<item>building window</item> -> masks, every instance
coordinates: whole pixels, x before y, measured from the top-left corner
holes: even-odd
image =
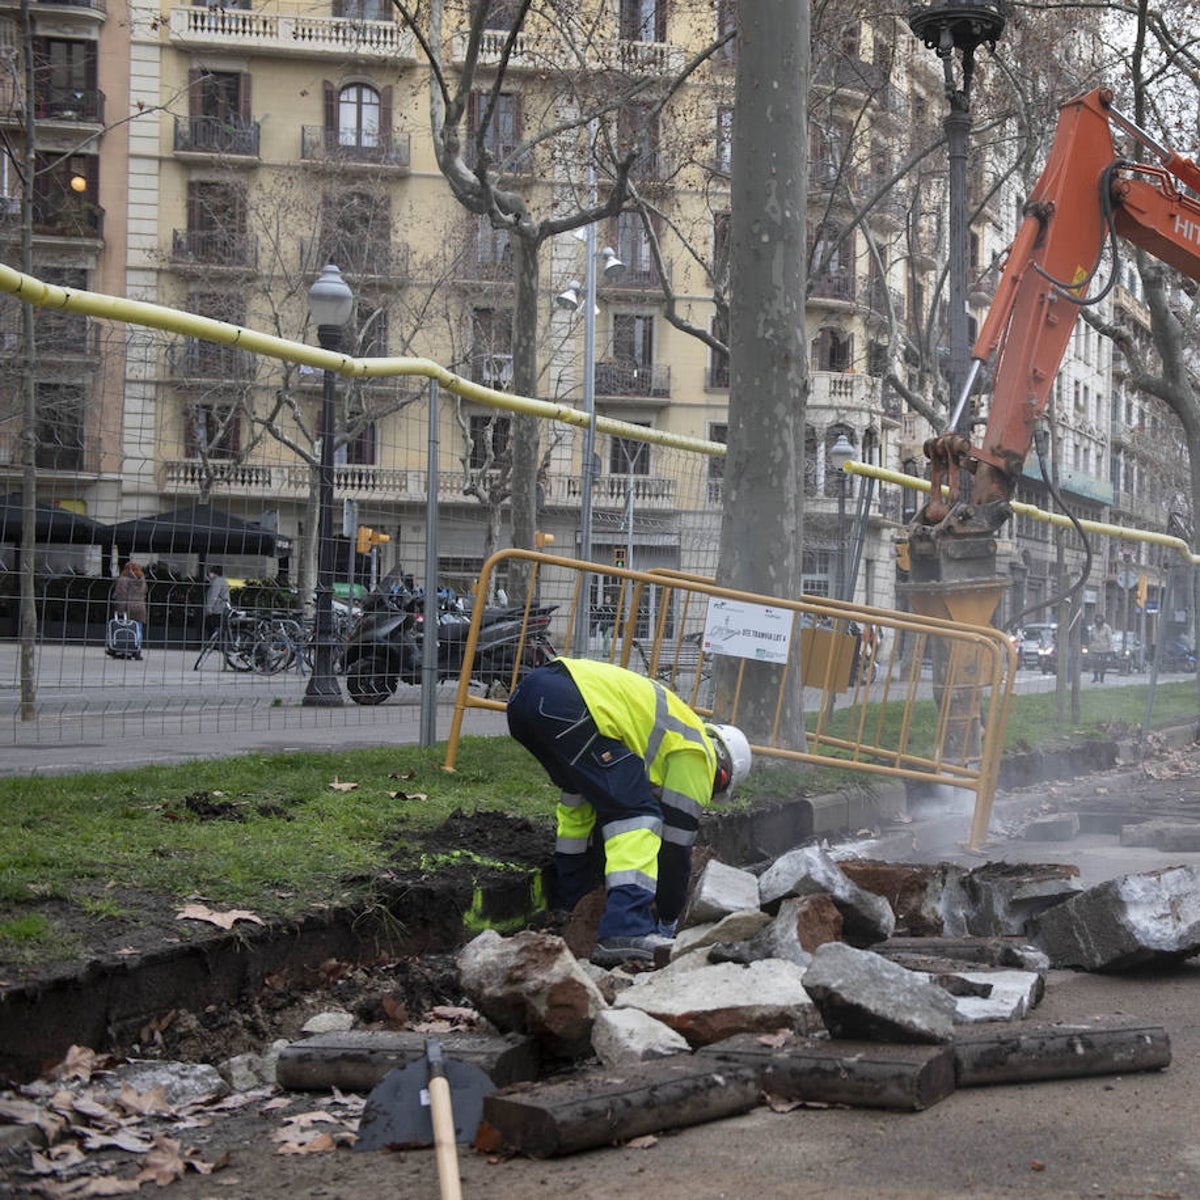
[[[335,463],[349,465],[372,466],[376,464],[376,444],[377,436],[376,423],[370,419],[364,407],[361,395],[353,396],[347,406],[345,437],[341,445],[335,449]]]
[[[728,34],[732,35],[721,47],[714,57],[714,61],[717,65],[728,68],[736,64],[737,52],[738,0],[717,0],[717,37],[721,38]]]
[[[616,475],[650,475],[650,447],[648,443],[633,439],[615,436],[610,439],[609,472]],[[635,422],[646,428],[651,427],[645,422]]]
[[[471,311],[472,379],[496,390],[505,390],[511,385],[513,368],[512,351],[512,312],[508,309],[478,307]]]
[[[37,466],[52,470],[82,471],[84,464],[84,417],[87,394],[86,385],[79,383],[37,381],[36,386],[37,420],[35,430],[37,442],[35,460]]]
[[[331,263],[338,265],[345,276],[377,276],[390,274],[392,262],[390,199],[386,194],[373,191],[348,191],[327,196],[323,213],[320,263],[309,263],[310,268],[318,272],[322,264]]]
[[[357,354],[362,357],[386,357],[388,353],[388,313],[386,308],[369,301],[358,301],[354,318],[354,329],[356,337]]]
[[[615,221],[614,247],[625,268],[620,277],[620,285],[624,287],[658,286],[659,280],[653,257],[650,235],[640,212],[628,211],[619,214]]]
[[[476,471],[492,469],[507,460],[511,423],[510,417],[493,413],[485,415],[472,415],[469,419],[470,452],[469,459],[470,469]]]
[[[474,167],[480,145],[492,162],[503,170],[513,170],[512,160],[521,138],[521,98],[519,94],[503,92],[493,97],[488,93],[473,92],[469,98],[468,109],[468,140],[464,150],[464,157],[468,165]],[[494,101],[489,115],[488,104]]]
[[[829,372],[847,372],[852,365],[853,351],[853,335],[837,328],[825,328],[820,330],[812,345],[812,361],[814,370]]]
[[[341,89],[338,95],[338,144],[343,147],[375,148],[379,145],[381,125],[380,117],[381,109],[379,92],[366,84],[352,84]]]
[[[393,19],[393,8],[390,0],[333,0],[332,15],[336,18],[358,20],[389,21]]]
[[[802,572],[801,589],[803,594],[817,596],[830,596],[832,592],[834,554],[824,550],[805,550],[802,556]]]
[[[204,402],[193,405],[188,409],[185,436],[185,455],[190,458],[225,459],[235,458],[240,448],[239,412],[235,405]]]
[[[34,40],[35,89],[37,116],[65,119],[102,119],[96,89],[96,42],[47,38]]]
[[[192,181],[188,183],[187,204],[188,225],[183,245],[175,247],[177,257],[181,255],[196,262],[225,266],[248,266],[251,262],[250,239],[246,236],[247,204],[245,188],[242,184],[210,181]]]
[[[707,456],[707,499],[710,504],[720,503],[722,499],[723,480],[725,473],[726,460],[724,456]],[[728,443],[728,423],[710,422],[708,426],[708,440],[720,443],[724,445]]]
[[[715,165],[717,172],[730,176],[732,169],[732,143],[734,110],[732,106],[723,105],[718,107],[716,117],[716,144]]]
[[[627,41],[650,42],[662,42],[666,40],[667,0],[620,0],[619,18],[620,26],[620,38]]]
[[[805,428],[804,459],[804,495],[811,497],[818,495],[820,474],[820,457],[818,453],[818,443],[814,427],[806,423]]]
[[[730,363],[728,351],[711,348],[710,353],[710,363],[709,386],[713,388],[728,388],[730,381]],[[728,346],[729,337],[727,309],[722,309],[713,317],[710,328],[714,339]]]
[[[613,315],[613,355],[618,364],[626,366],[648,367],[652,365],[654,358],[653,335],[653,316],[649,314],[619,313]]]

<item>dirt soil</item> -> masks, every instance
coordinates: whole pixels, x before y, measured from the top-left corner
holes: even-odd
[[[1171,1037],[1175,1060],[1166,1072],[963,1091],[923,1114],[765,1105],[742,1117],[548,1163],[459,1149],[464,1196],[527,1200],[531,1194],[695,1200],[722,1197],[843,1197],[847,1200],[971,1196],[1200,1198],[1200,1130],[1194,1118],[1200,1071],[1200,965],[1196,960],[1166,974],[1112,977],[1052,971],[1039,1021],[1121,1012],[1162,1023]],[[141,1173],[146,1189],[168,1181],[174,1200],[254,1197],[263,1200],[376,1200],[381,1193],[414,1197],[440,1194],[433,1152],[356,1153],[351,1132],[363,1098],[328,1094],[284,1094],[265,1086],[214,1104],[162,1115],[140,1112],[135,1099],[114,1126],[86,1103],[71,1119],[90,1137],[61,1136],[58,1162],[0,1138],[0,1197],[116,1195]],[[120,1051],[130,1057],[215,1064],[238,1053],[262,1053],[275,1039],[295,1039],[312,1014],[340,1009],[353,1015],[357,1027],[444,1031],[469,1021],[451,954],[430,954],[355,966],[331,960],[304,986],[279,978],[244,1005],[162,1014]],[[1200,751],[1167,757],[1149,772],[1124,770],[1043,789],[1042,810],[1120,805],[1129,811],[1193,811]],[[456,815],[427,845],[433,855],[469,849],[486,859],[534,864],[549,861],[554,831],[490,814]],[[454,886],[473,887],[476,871],[441,856],[437,870]],[[154,1150],[129,1151],[112,1139],[134,1135],[161,1140]],[[0,1135],[4,1134],[4,1105],[33,1100],[35,1088],[0,1096]],[[108,1062],[98,1062],[91,1085],[69,1075],[54,1086],[85,1089],[103,1078]],[[165,935],[180,936],[174,920],[159,922]],[[1025,861],[1040,848],[1022,843]],[[1055,861],[1077,847],[1057,846]],[[988,857],[1004,858],[1001,844]]]

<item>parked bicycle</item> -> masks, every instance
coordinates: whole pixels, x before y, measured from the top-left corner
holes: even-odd
[[[221,615],[220,621],[201,649],[192,669],[197,671],[210,655],[216,654],[222,657],[222,667],[244,673],[253,670],[255,648],[258,638],[258,620],[257,615],[228,607]]]

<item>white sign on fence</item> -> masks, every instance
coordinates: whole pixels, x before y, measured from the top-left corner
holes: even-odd
[[[708,606],[704,636],[704,652],[780,664],[786,663],[789,655],[792,613],[788,610],[715,597]]]

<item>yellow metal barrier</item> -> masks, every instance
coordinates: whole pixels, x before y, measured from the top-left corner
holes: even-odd
[[[744,691],[765,664],[738,657],[724,707],[716,712],[713,672],[718,657],[705,637],[710,602],[720,599],[787,612],[792,645],[798,643],[805,718],[803,730],[781,728],[788,667],[775,667],[777,691],[774,725],[751,742],[754,753],[775,759],[832,766],[862,773],[968,789],[976,797],[968,844],[976,850],[986,839],[1017,661],[1015,649],[1006,635],[992,628],[968,628],[943,620],[808,596],[787,600],[720,588],[710,580],[671,571],[640,572],[529,551],[506,550],[493,555],[483,566],[477,590],[486,595],[493,572],[510,558],[530,563],[530,596],[556,606],[553,643],[565,653],[579,627],[586,630],[586,656],[619,664],[663,682],[703,715],[738,725]],[[470,683],[483,608],[478,605],[468,637],[444,766],[454,770],[463,721],[468,708],[505,709],[505,700],[471,693]],[[523,643],[509,685],[534,661],[534,650]]]

